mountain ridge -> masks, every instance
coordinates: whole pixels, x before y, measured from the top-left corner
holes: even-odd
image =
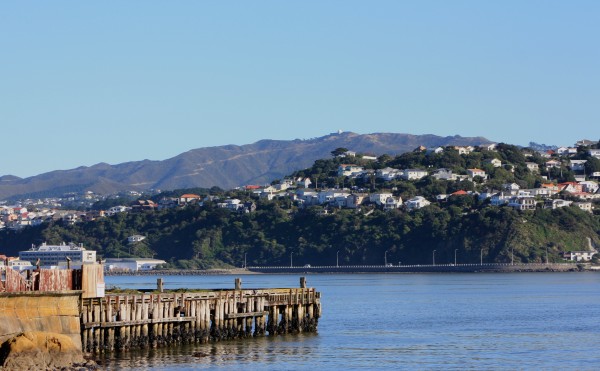
[[[360,134],[349,132],[331,134],[316,138],[285,140],[262,139],[254,143],[242,145],[228,145],[196,148],[164,160],[146,160],[125,162],[113,165],[102,162],[87,167],[83,166],[66,170],[56,170],[25,178],[21,178],[10,175],[0,176],[0,199],[15,198],[34,198],[58,196],[70,189],[76,190],[83,189],[105,194],[128,190],[170,189],[196,187],[209,188],[215,186],[228,189],[247,184],[263,184],[309,166],[317,159],[330,156],[330,152],[336,148],[343,147],[359,153],[384,154],[394,155],[410,151],[419,146],[433,147],[449,145],[478,145],[492,142],[484,137],[438,136],[432,134],[418,135],[398,133],[382,133]]]

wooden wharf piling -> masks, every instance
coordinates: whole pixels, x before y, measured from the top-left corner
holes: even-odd
[[[306,288],[306,280],[302,276],[299,288],[255,289],[241,289],[241,280],[236,279],[234,290],[211,290],[180,292],[165,292],[126,294],[107,293],[102,297],[81,299],[81,316],[82,346],[84,351],[98,353],[139,348],[147,348],[188,343],[202,343],[267,335],[272,336],[290,333],[316,332],[319,318],[321,313],[320,294],[313,288]],[[162,286],[162,280],[158,280],[158,287]]]

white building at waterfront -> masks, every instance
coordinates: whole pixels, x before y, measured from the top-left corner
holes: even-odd
[[[94,263],[96,260],[96,251],[92,250],[86,250],[82,245],[78,245],[71,243],[67,245],[64,243],[60,245],[48,245],[45,243],[37,247],[33,247],[29,250],[19,252],[19,259],[32,262],[35,265],[38,259],[40,260],[40,266],[66,266],[68,257],[72,268],[87,263]]]
[[[146,271],[156,268],[156,266],[167,263],[166,261],[158,259],[144,258],[108,258],[105,262],[105,270],[110,271],[125,271],[129,272]]]

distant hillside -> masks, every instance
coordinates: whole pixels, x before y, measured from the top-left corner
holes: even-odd
[[[255,143],[241,146],[231,145],[194,149],[164,161],[154,161],[146,160],[112,165],[101,163],[91,166],[62,171],[54,171],[23,179],[12,176],[0,176],[0,199],[15,198],[60,196],[66,192],[89,190],[102,194],[113,193],[126,190],[169,189],[216,186],[227,189],[247,184],[263,184],[309,166],[317,159],[329,157],[332,150],[341,147],[360,153],[386,154],[395,155],[410,151],[421,145],[428,147],[452,145],[477,145],[491,142],[483,137],[472,137],[398,134],[390,133],[360,134],[346,132],[308,140],[262,140]]]

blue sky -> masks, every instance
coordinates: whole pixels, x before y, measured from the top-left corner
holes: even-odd
[[[530,141],[567,146],[582,138],[600,140],[600,50],[598,46],[600,1],[320,1],[123,1],[91,2],[68,1],[36,2],[8,1],[0,3],[0,141],[4,155],[0,161],[0,175],[29,176],[53,170],[89,166],[99,162],[118,163],[145,159],[162,160],[194,148],[232,144],[247,144],[262,139],[288,139],[320,137],[338,129],[360,133],[389,132],[442,135],[483,136],[495,141],[525,145]]]

